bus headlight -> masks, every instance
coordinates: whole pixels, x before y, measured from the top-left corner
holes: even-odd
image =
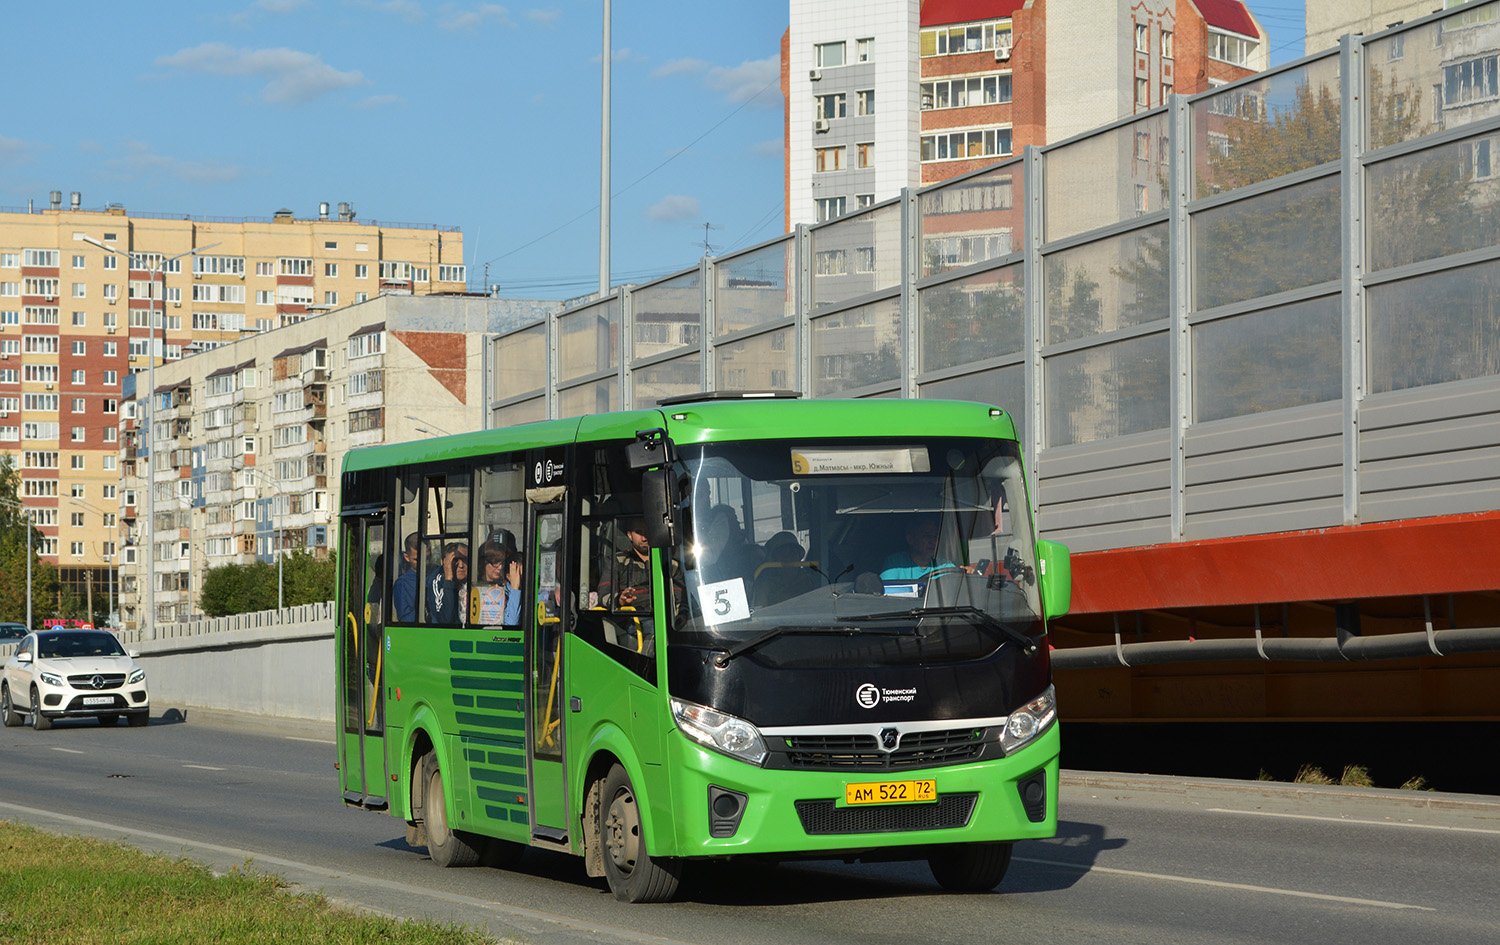
[[[677,699],[671,699],[672,715],[678,727],[693,740],[723,753],[755,765],[761,764],[768,755],[764,742],[757,728],[744,720],[703,706]]]
[[[1013,712],[1007,720],[1001,740],[1002,748],[1008,756],[1032,740],[1048,728],[1056,718],[1054,687],[1049,686],[1039,697]]]

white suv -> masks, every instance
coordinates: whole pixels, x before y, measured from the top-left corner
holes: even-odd
[[[112,633],[100,630],[51,630],[28,634],[0,672],[0,719],[6,727],[21,725],[25,710],[36,730],[50,729],[53,720],[61,718],[97,718],[104,725],[114,725],[123,714],[133,727],[148,724],[149,702],[144,671],[134,660],[135,653],[127,653]]]

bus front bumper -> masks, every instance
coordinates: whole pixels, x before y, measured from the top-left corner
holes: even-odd
[[[1060,736],[1055,724],[1011,757],[969,764],[897,771],[820,771],[763,769],[703,748],[675,731],[669,740],[672,795],[678,805],[674,818],[676,849],[663,855],[690,857],[746,856],[887,859],[919,858],[925,854],[920,848],[952,843],[1001,842],[1056,835]],[[934,781],[935,799],[899,803],[848,803],[849,796],[877,797],[881,784],[923,782]]]

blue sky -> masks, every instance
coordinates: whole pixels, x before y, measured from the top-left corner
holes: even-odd
[[[351,201],[360,219],[461,226],[472,283],[499,284],[509,297],[565,298],[597,288],[602,3],[567,1],[528,6],[459,0],[253,0],[133,4],[81,0],[7,5],[8,44],[0,75],[12,92],[0,134],[0,207],[45,206],[50,190],[81,191],[83,206],[227,217],[265,217],[285,206],[301,217],[315,216],[319,201]],[[707,241],[717,254],[768,240],[782,232],[782,116],[778,48],[788,17],[787,3],[613,2],[612,263],[614,282],[641,281],[695,264]],[[1270,34],[1273,65],[1302,55],[1302,0],[1249,0]]]

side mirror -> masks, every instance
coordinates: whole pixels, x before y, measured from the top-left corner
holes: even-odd
[[[1049,619],[1065,616],[1069,611],[1071,598],[1071,566],[1070,553],[1067,547],[1059,543],[1047,540],[1039,540],[1037,544],[1041,599],[1044,618]]]
[[[643,500],[642,504],[645,533],[649,546],[655,548],[670,548],[676,545],[679,532],[679,504],[677,500],[675,476],[670,467],[659,467],[645,472],[642,478]]]
[[[29,652],[17,654],[15,658],[19,664],[28,664],[32,662],[32,656]]]

